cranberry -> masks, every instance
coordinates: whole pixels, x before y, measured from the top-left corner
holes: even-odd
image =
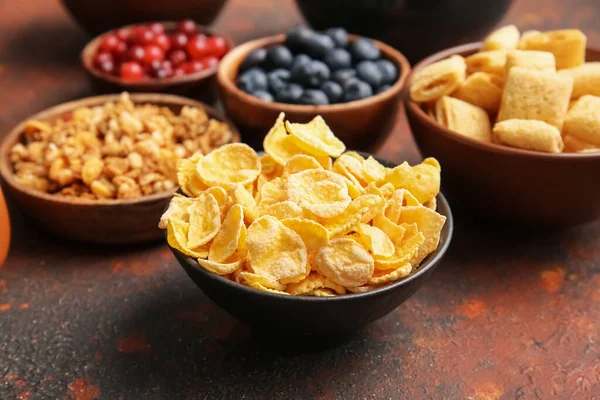
[[[202,35],[203,34],[198,34],[190,39],[186,47],[187,51],[191,58],[195,60],[199,60],[209,55],[210,55],[207,46],[207,41],[206,36]]]
[[[107,62],[114,62],[114,58],[113,58],[112,54],[111,54],[107,52],[100,52],[98,53],[97,53],[94,59],[94,64],[99,66],[101,64]]]
[[[187,55],[185,51],[181,50],[175,50],[170,53],[168,58],[174,66],[179,66],[179,65],[187,60]]]
[[[103,37],[100,44],[99,49],[101,52],[105,52],[112,53],[113,50],[117,47],[120,40],[119,40],[117,36],[110,34]]]
[[[156,35],[155,33],[143,26],[136,26],[133,33],[133,37],[136,43],[140,45],[145,45],[152,44]]]
[[[191,74],[199,72],[203,70],[204,68],[202,62],[198,61],[192,61],[190,62],[186,62],[180,65],[180,66],[186,74]]]
[[[175,49],[181,49],[185,50],[188,42],[188,38],[184,33],[178,32],[171,36],[171,40],[172,48]]]
[[[173,76],[174,72],[173,67],[169,60],[161,62],[154,62],[152,65],[152,76],[159,79],[167,78]]]
[[[165,52],[169,50],[171,46],[171,40],[164,34],[159,34],[155,37],[154,42],[154,44],[160,47]]]
[[[129,49],[127,53],[126,58],[128,61],[134,61],[140,63],[144,61],[145,57],[145,51],[143,47],[139,46],[134,46]]]
[[[98,69],[103,72],[109,74],[114,74],[116,70],[115,63],[112,61],[104,61],[98,64],[97,65]]]
[[[227,53],[228,49],[227,43],[226,43],[225,39],[221,37],[216,36],[214,37],[208,37],[206,45],[208,49],[209,54],[220,59]]]
[[[178,77],[184,76],[186,73],[183,68],[179,67],[175,69],[174,72],[173,76]]]
[[[210,56],[212,57],[207,57],[199,61],[202,63],[203,67],[203,69],[211,69],[215,68],[218,64],[218,59],[215,57],[214,57]]]
[[[126,62],[121,65],[120,74],[121,78],[125,80],[136,81],[142,80],[144,77],[144,72],[140,64],[136,62]]]
[[[179,22],[177,26],[177,30],[189,36],[195,34],[197,29],[196,24],[193,20],[187,19]]]
[[[161,61],[163,60],[165,56],[163,50],[159,47],[155,45],[149,45],[144,47],[144,63],[149,64],[150,64],[154,61]]]
[[[117,46],[113,51],[112,53],[116,59],[122,59],[126,54],[128,49],[127,44],[123,41],[119,41],[119,42]]]
[[[164,33],[164,27],[162,23],[155,22],[157,23],[152,23],[148,25],[148,29],[157,35]]]
[[[131,29],[129,28],[120,28],[115,31],[115,36],[120,39],[120,40],[125,41],[129,40],[131,37]]]

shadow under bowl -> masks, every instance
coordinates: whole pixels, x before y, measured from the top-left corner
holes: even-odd
[[[193,259],[172,248],[172,252],[191,279],[209,298],[221,308],[256,330],[268,335],[277,334],[284,334],[288,337],[337,336],[349,334],[388,314],[405,301],[419,289],[442,259],[450,244],[453,231],[453,220],[450,208],[443,194],[437,196],[437,211],[447,217],[437,249],[424,260],[416,271],[406,278],[366,293],[340,295],[335,297],[289,296],[261,291],[236,283],[204,269]],[[396,166],[388,161],[377,159],[384,165],[389,167]]]
[[[258,150],[262,147],[262,140],[272,126],[280,112],[284,112],[289,120],[301,123],[306,123],[318,115],[322,116],[335,134],[350,148],[367,151],[374,151],[389,134],[395,122],[398,111],[401,105],[400,96],[405,80],[410,71],[410,64],[400,52],[381,42],[375,42],[382,52],[382,58],[390,60],[398,68],[399,78],[391,88],[379,94],[358,101],[322,106],[298,105],[263,101],[237,88],[235,82],[240,65],[252,50],[283,43],[285,39],[284,34],[250,41],[238,46],[229,52],[220,62],[217,75],[217,80],[220,97],[227,114],[238,126],[245,141]],[[350,40],[356,40],[358,36],[350,35]]]
[[[153,241],[162,238],[162,233],[157,226],[163,211],[173,196],[173,192],[160,193],[133,199],[92,200],[45,193],[31,188],[20,183],[15,179],[13,167],[9,155],[11,148],[23,139],[24,126],[28,120],[52,121],[70,114],[77,108],[98,106],[110,101],[117,101],[120,95],[105,95],[86,98],[61,104],[31,116],[16,126],[4,140],[0,148],[0,174],[6,184],[6,194],[27,214],[44,228],[60,237],[81,241],[109,244],[129,244]],[[183,106],[192,106],[204,108],[209,116],[228,123],[234,134],[234,141],[239,141],[239,134],[234,126],[226,119],[222,117],[213,109],[200,102],[177,96],[161,94],[130,94],[133,103],[150,104],[166,107],[178,113]]]
[[[142,93],[146,92],[155,93],[185,94],[210,104],[216,102],[216,75],[218,66],[198,72],[181,76],[158,79],[154,78],[140,81],[127,81],[118,76],[112,75],[99,70],[94,64],[94,59],[104,36],[111,34],[112,30],[96,37],[86,44],[80,55],[82,66],[86,71],[96,91],[100,93],[111,93],[125,91]],[[198,32],[211,36],[219,36],[224,38],[229,49],[233,49],[235,45],[231,38],[213,30],[199,25]],[[167,33],[175,31],[178,22],[172,21],[161,21]],[[135,25],[129,25],[122,28],[129,28]]]
[[[592,221],[600,216],[600,185],[598,179],[600,168],[600,153],[564,153],[554,154],[523,150],[475,140],[449,130],[427,114],[418,104],[410,99],[409,88],[412,77],[426,66],[455,54],[466,56],[477,52],[483,43],[472,43],[451,48],[432,55],[417,64],[407,82],[403,95],[409,123],[414,137],[423,156],[437,158],[442,167],[443,189],[456,206],[471,211],[477,211],[480,216],[500,222],[504,225],[519,225],[534,229],[556,229]],[[586,61],[600,61],[600,50],[587,48]]]

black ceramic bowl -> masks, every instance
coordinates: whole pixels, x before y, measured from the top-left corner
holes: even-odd
[[[291,336],[330,336],[352,332],[380,318],[389,313],[415,293],[442,259],[450,243],[453,230],[453,221],[450,208],[444,196],[440,193],[437,198],[437,211],[447,217],[438,248],[424,260],[416,272],[402,280],[369,292],[331,297],[288,296],[259,291],[231,281],[204,269],[193,259],[172,248],[172,252],[190,277],[209,298],[226,311],[257,330],[269,333],[279,332]],[[390,167],[395,166],[391,162],[378,159],[383,165]]]

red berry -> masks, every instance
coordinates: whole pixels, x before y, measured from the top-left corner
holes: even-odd
[[[108,62],[114,62],[114,58],[113,57],[110,53],[106,52],[101,52],[97,53],[94,59],[94,64],[98,66],[103,63]]]
[[[171,44],[173,49],[181,49],[185,50],[188,42],[188,37],[184,33],[178,32],[171,36]]]
[[[115,36],[121,40],[123,41],[127,41],[131,36],[131,29],[129,28],[120,28],[115,31]]]
[[[106,52],[110,53],[118,46],[119,40],[115,35],[110,34],[103,37],[100,43],[99,50],[102,52]]]
[[[178,77],[180,77],[186,74],[183,68],[178,67],[178,68],[175,69],[174,72],[173,76]]]
[[[181,50],[175,50],[169,53],[168,59],[171,61],[172,65],[176,66],[176,67],[187,60],[187,55],[185,51]]]
[[[196,24],[193,20],[187,19],[179,22],[177,26],[177,30],[189,36],[195,34],[197,29]]]
[[[158,35],[164,33],[164,27],[162,23],[161,23],[155,22],[157,23],[152,23],[148,25],[148,29],[154,33]]]
[[[212,69],[217,67],[219,60],[215,57],[209,56],[211,57],[207,57],[199,61],[202,63],[203,69]]]
[[[161,79],[167,78],[173,76],[174,72],[171,62],[167,60],[162,62],[154,62],[152,65],[152,76],[156,78]]]
[[[97,65],[98,69],[103,72],[106,73],[111,74],[111,75],[115,73],[116,69],[115,64],[113,61],[105,61]]]
[[[223,57],[227,52],[228,48],[227,44],[224,38],[217,36],[213,37],[209,37],[207,40],[207,46],[209,54],[219,59]]]
[[[144,77],[144,72],[142,68],[139,63],[135,62],[126,62],[121,65],[120,74],[121,78],[125,80],[136,81],[142,80]]]
[[[155,33],[143,26],[135,26],[133,34],[133,38],[136,43],[140,45],[145,45],[152,44],[156,35]]]
[[[163,61],[165,56],[163,50],[159,47],[155,45],[149,45],[144,47],[144,63],[149,64],[150,64],[154,61]]]
[[[171,46],[171,40],[164,34],[159,34],[155,37],[154,42],[154,44],[160,47],[165,52],[169,50]]]
[[[196,73],[202,71],[204,67],[201,61],[192,61],[190,62],[186,62],[180,65],[180,67],[185,73],[186,74],[191,74]]]
[[[143,47],[139,46],[134,46],[129,49],[127,53],[126,58],[128,61],[134,61],[140,63],[144,62],[145,56],[145,51]]]
[[[205,57],[210,55],[207,45],[207,41],[206,36],[202,35],[203,34],[198,34],[190,39],[186,47],[187,51],[191,58],[195,60],[199,60]]]
[[[126,56],[127,50],[127,44],[123,41],[119,41],[119,42],[116,48],[112,51],[113,56],[117,59],[121,59]]]

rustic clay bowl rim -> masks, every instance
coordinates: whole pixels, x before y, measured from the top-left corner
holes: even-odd
[[[69,113],[80,107],[91,107],[118,100],[120,96],[119,94],[110,94],[108,95],[92,96],[59,104],[39,112],[25,119],[16,125],[4,139],[0,147],[0,174],[6,183],[15,190],[24,193],[29,196],[39,198],[49,202],[69,204],[80,206],[107,206],[134,205],[152,203],[157,200],[167,200],[171,198],[176,190],[159,193],[132,199],[98,199],[94,200],[46,193],[31,188],[18,182],[14,177],[13,165],[9,158],[10,150],[14,144],[18,143],[23,135],[25,124],[30,120],[50,120]],[[201,102],[180,96],[160,93],[130,93],[130,99],[137,104],[158,104],[182,106],[194,106],[203,108],[211,118],[215,118],[227,124],[233,133],[232,142],[240,142],[240,134],[231,121],[221,115],[213,108]]]
[[[85,45],[80,55],[81,63],[86,70],[95,77],[106,81],[126,87],[135,87],[139,88],[148,87],[159,85],[169,86],[178,84],[203,81],[217,74],[218,66],[222,60],[215,66],[209,69],[202,71],[177,77],[161,78],[154,78],[138,81],[130,81],[124,80],[119,77],[101,71],[94,67],[93,63],[93,59],[103,37],[119,29],[130,28],[141,25],[145,25],[157,22],[163,24],[166,32],[174,31],[177,25],[177,21],[149,21],[151,22],[136,23],[109,30],[95,37]],[[230,36],[221,33],[205,26],[197,24],[198,32],[207,34],[209,36],[219,36],[226,40],[229,51],[235,47],[235,43]]]
[[[383,92],[364,99],[343,103],[339,103],[321,106],[291,104],[275,102],[267,102],[244,92],[238,88],[229,76],[230,71],[239,66],[248,53],[254,50],[276,44],[284,43],[285,37],[284,33],[248,41],[235,47],[224,56],[218,66],[217,78],[220,85],[244,101],[254,106],[270,110],[274,112],[297,113],[320,113],[358,110],[365,106],[378,103],[382,103],[397,96],[402,91],[405,82],[411,70],[410,64],[402,53],[385,43],[372,39],[383,54],[382,58],[392,61],[399,69],[399,76],[391,88]],[[350,34],[349,39],[355,40],[364,36]],[[234,80],[238,74],[236,70]]]
[[[410,282],[417,279],[431,269],[437,267],[445,255],[451,243],[454,229],[454,221],[450,206],[444,195],[440,192],[436,197],[437,201],[437,206],[436,211],[446,217],[446,223],[442,229],[438,246],[432,253],[428,255],[418,267],[418,270],[405,278],[400,280],[364,293],[353,293],[349,292],[343,295],[328,297],[324,297],[300,295],[294,296],[281,294],[258,290],[232,281],[217,274],[209,271],[200,266],[196,260],[184,254],[170,246],[167,241],[168,248],[175,254],[177,259],[184,269],[190,268],[200,273],[204,279],[211,280],[216,280],[225,285],[232,290],[238,290],[246,293],[250,295],[259,296],[291,302],[340,302],[375,296],[387,292],[391,292],[400,287],[406,285]],[[357,152],[365,157],[372,156],[381,163],[387,167],[397,166],[393,162],[377,157],[369,153],[361,152]],[[167,235],[165,230],[164,236],[166,241]]]
[[[417,73],[425,67],[435,62],[457,54],[474,53],[483,47],[483,42],[474,42],[449,48],[430,55],[416,64],[406,82],[404,96],[405,104],[411,113],[422,122],[427,125],[428,129],[432,130],[457,142],[484,151],[525,158],[533,158],[559,160],[564,160],[564,162],[575,159],[591,159],[600,158],[600,152],[592,153],[549,153],[520,149],[501,145],[493,143],[482,142],[465,136],[451,130],[442,125],[436,120],[429,115],[414,101],[410,97],[410,85],[413,78]],[[585,50],[600,53],[600,49],[592,48],[589,47]]]

